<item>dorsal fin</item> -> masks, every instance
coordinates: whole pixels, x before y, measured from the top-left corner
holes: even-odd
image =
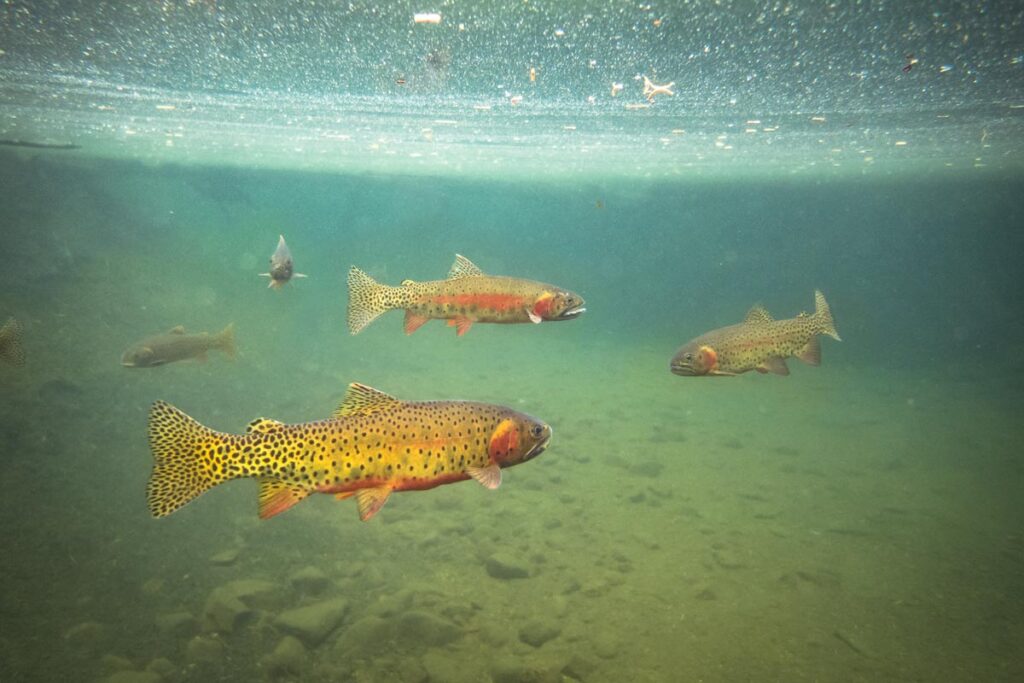
[[[357,383],[351,383],[343,400],[331,417],[335,418],[358,415],[367,415],[375,412],[393,407],[400,403],[400,400],[390,395],[365,385]]]
[[[248,433],[257,432],[269,434],[274,433],[285,427],[284,423],[268,418],[256,418],[248,424],[246,431]]]
[[[447,279],[451,280],[469,277],[476,277],[484,275],[483,271],[468,259],[460,254],[456,254],[455,260],[448,274]]]
[[[750,309],[745,317],[744,322],[749,323],[763,323],[775,321],[774,319],[761,304],[757,304]]]
[[[177,325],[169,330],[169,334],[184,335],[186,332],[184,325]]]

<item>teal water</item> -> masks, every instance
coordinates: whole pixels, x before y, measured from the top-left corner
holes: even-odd
[[[4,267],[0,269],[0,316],[23,323],[26,366],[0,365],[0,529],[0,681],[454,681],[1019,680],[1024,674],[1024,471],[1022,452],[1021,190],[1021,12],[1011,6],[948,3],[919,13],[878,6],[783,7],[583,5],[363,6],[165,2],[138,6],[45,3],[5,7],[0,32],[0,140],[0,182]],[[152,463],[145,432],[149,404],[164,399],[219,431],[239,432],[257,415],[294,423],[329,416],[353,380],[407,399],[469,399],[505,404],[548,421],[555,435],[539,459],[507,470],[496,492],[468,482],[394,496],[371,522],[359,522],[354,502],[316,495],[271,520],[258,520],[254,482],[227,482],[165,519],[150,519],[144,494]],[[552,282],[583,294],[589,311],[574,322],[475,326],[462,338],[438,321],[404,336],[401,312],[387,313],[355,337],[345,329],[345,273],[355,264],[385,283],[443,278],[457,252],[489,272]],[[790,361],[790,377],[683,378],[667,370],[676,347],[705,331],[737,322],[757,302],[781,319],[812,309],[815,288],[827,295],[843,342],[824,339],[821,367]],[[121,352],[138,340],[182,324],[190,331],[214,331],[235,324],[239,355],[137,370],[120,367]],[[281,233],[305,278],[274,292],[261,277]],[[640,110],[622,105],[646,103],[632,76],[651,70],[685,88]],[[584,95],[621,79],[625,92],[589,103]],[[413,11],[441,11],[440,26],[414,24]]]

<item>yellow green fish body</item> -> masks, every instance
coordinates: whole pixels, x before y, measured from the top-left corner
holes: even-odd
[[[330,493],[342,498],[356,495],[361,519],[368,520],[380,509],[392,491],[421,490],[471,478],[492,489],[501,482],[500,469],[533,459],[545,449],[552,431],[545,423],[509,408],[492,404],[459,401],[405,402],[364,385],[352,384],[342,404],[330,419],[290,425],[263,418],[251,422],[245,435],[219,433],[203,426],[169,404],[157,401],[150,411],[149,436],[155,466],[147,489],[150,511],[156,518],[168,515],[203,492],[230,479],[251,477],[259,479],[260,518],[268,518],[285,510],[313,493]]]
[[[839,340],[830,309],[822,293],[815,291],[816,308],[814,315],[804,315],[782,320],[774,320],[762,306],[756,306],[749,311],[744,322],[714,330],[692,340],[680,348],[671,361],[670,368],[673,373],[684,376],[733,375],[753,370],[784,375],[790,374],[784,359],[796,357],[811,365],[820,365],[821,354],[818,336],[824,334]]]
[[[407,279],[398,288],[379,284],[358,268],[352,266],[348,278],[349,295],[348,324],[351,333],[355,334],[384,312],[395,309],[405,309],[405,331],[409,335],[430,319],[443,319],[457,328],[459,337],[475,322],[504,323],[534,323],[572,319],[585,312],[584,301],[578,294],[546,283],[511,277],[487,275],[465,257],[458,254],[446,280],[415,282]]]

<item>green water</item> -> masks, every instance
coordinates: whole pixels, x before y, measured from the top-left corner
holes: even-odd
[[[1024,427],[1024,326],[1020,256],[1024,251],[1024,12],[1012,2],[855,5],[589,2],[465,4],[173,1],[134,3],[69,0],[6,4],[0,11],[0,324],[11,315],[24,325],[25,367],[0,363],[0,682],[205,683],[209,681],[462,683],[676,681],[1014,681],[1024,679]],[[151,519],[144,496],[152,465],[146,430],[149,405],[163,399],[217,430],[239,433],[256,416],[296,423],[330,416],[353,381],[409,400],[464,399],[505,404],[549,422],[555,434],[541,457],[509,470],[493,492],[471,481],[394,495],[372,521],[359,522],[355,502],[317,494],[272,519],[259,521],[254,481],[229,481],[164,519]],[[588,312],[571,322],[473,326],[463,338],[439,321],[403,335],[401,312],[388,312],[355,337],[346,331],[346,272],[354,264],[384,283],[443,278],[458,252],[487,272],[550,282],[585,296]],[[790,377],[683,378],[669,373],[669,358],[688,339],[738,321],[758,302],[779,319],[813,310],[815,288],[825,292],[843,342],[825,338],[820,368],[790,360]],[[137,370],[119,365],[125,348],[174,327],[213,332],[234,323],[239,355]],[[304,278],[275,292],[259,276],[282,233]],[[674,83],[675,95],[644,98],[641,76]],[[440,24],[416,24],[414,12],[440,12]]]
[[[2,368],[4,453],[2,666],[5,680],[101,680],[117,669],[154,667],[172,681],[247,680],[1014,680],[1021,672],[1022,625],[1021,322],[1016,301],[1020,182],[1013,179],[911,184],[601,184],[552,189],[541,185],[166,169],[5,157],[1,165],[6,189],[3,312],[25,322],[28,365]],[[411,399],[474,399],[506,404],[539,416],[555,428],[550,448],[537,460],[508,471],[497,492],[467,482],[393,497],[373,521],[360,523],[353,503],[317,495],[270,521],[257,520],[254,482],[223,484],[165,520],[150,519],[143,494],[151,465],[145,433],[148,404],[166,399],[215,429],[238,432],[257,415],[293,422],[326,417],[353,380]],[[491,272],[552,281],[585,295],[589,311],[576,321],[514,326],[476,325],[462,338],[437,321],[405,337],[399,312],[387,314],[354,338],[345,329],[344,273],[355,263],[387,282],[442,277],[457,250]],[[737,321],[758,300],[780,318],[811,308],[814,287],[826,291],[844,342],[825,341],[821,368],[793,363],[790,377],[681,378],[667,372],[677,345],[708,329]],[[217,329],[236,324],[240,356],[136,371],[119,366],[120,352],[140,338],[180,324],[193,331]],[[334,599],[344,601],[343,615],[322,639],[291,655],[271,654],[287,632],[278,615]],[[274,292],[257,276],[283,231],[304,279]],[[217,620],[217,597],[250,579],[268,582],[232,621]],[[497,579],[487,568],[497,558],[512,562],[527,578]],[[295,588],[295,573],[312,568],[323,575],[313,587]]]

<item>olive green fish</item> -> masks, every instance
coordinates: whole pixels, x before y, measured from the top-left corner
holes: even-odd
[[[25,364],[25,354],[22,342],[22,334],[23,330],[20,322],[11,316],[0,329],[0,359],[12,365],[21,366]]]
[[[226,326],[220,333],[212,334],[205,332],[194,334],[187,334],[183,326],[177,326],[166,333],[152,336],[137,343],[124,352],[121,361],[122,366],[134,368],[154,367],[177,361],[191,359],[206,360],[208,350],[215,349],[224,352],[228,357],[234,359],[236,352],[233,323]]]
[[[670,368],[674,374],[685,376],[728,376],[754,370],[782,375],[790,374],[785,359],[794,356],[811,365],[821,365],[821,351],[818,335],[827,335],[840,341],[830,310],[822,292],[815,291],[816,310],[813,315],[802,314],[794,318],[776,320],[760,305],[752,307],[742,323],[714,330],[694,339],[680,348],[671,361]]]
[[[395,309],[405,309],[405,333],[410,334],[431,319],[443,319],[456,328],[458,337],[466,333],[474,322],[517,323],[570,320],[585,312],[584,299],[578,294],[549,284],[513,277],[486,275],[466,257],[457,255],[446,280],[419,282],[406,280],[397,287],[382,285],[353,265],[348,276],[349,302],[347,319],[350,332],[354,335],[383,313]]]
[[[549,426],[539,420],[501,405],[460,401],[406,402],[364,385],[352,383],[339,407],[329,419],[290,425],[262,417],[250,423],[246,435],[219,433],[202,425],[169,404],[157,401],[149,415],[149,440],[155,463],[147,491],[150,511],[154,517],[167,516],[208,489],[234,478],[256,478],[259,483],[259,516],[264,519],[279,514],[313,493],[335,494],[340,500],[355,495],[361,520],[368,520],[382,507],[393,491],[421,490],[472,478],[491,490],[501,484],[501,469],[528,461],[544,451],[552,434]]]

